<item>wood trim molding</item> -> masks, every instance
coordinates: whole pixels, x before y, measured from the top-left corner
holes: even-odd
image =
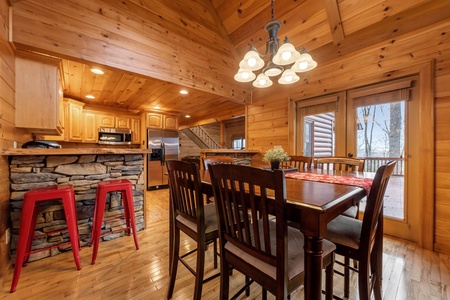
[[[422,247],[429,250],[433,250],[434,246],[434,218],[435,196],[434,190],[435,182],[434,143],[434,95],[435,91],[434,76],[434,59],[420,66],[419,73],[420,96],[419,107],[420,111],[419,122],[419,130],[418,134],[420,141],[419,145],[420,161],[424,163],[420,163],[419,173],[424,175],[421,178],[423,179],[419,181],[419,189],[421,197],[422,224],[418,244]]]

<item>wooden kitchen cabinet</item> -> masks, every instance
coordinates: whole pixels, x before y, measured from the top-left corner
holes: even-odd
[[[132,129],[131,127],[130,118],[125,116],[117,116],[115,122],[115,128],[128,129]]]
[[[68,139],[70,141],[83,141],[84,122],[83,109],[84,103],[75,100],[69,99],[67,100],[68,110],[68,132],[69,130]]]
[[[130,117],[126,116],[116,116],[99,114],[97,118],[98,120],[98,127],[116,128],[127,129],[131,129]]]
[[[178,130],[178,118],[174,116],[166,115],[164,117],[164,125],[163,129],[176,130]]]
[[[140,118],[130,118],[131,122],[132,140],[132,144],[140,144],[141,136],[141,122]]]
[[[91,112],[84,112],[84,128],[83,141],[85,142],[89,142],[94,143],[98,142],[98,133],[97,120],[97,116],[95,113]]]
[[[98,127],[103,127],[114,128],[115,126],[115,117],[110,115],[97,114]]]
[[[147,112],[146,119],[146,127],[150,128],[165,129],[174,130],[178,130],[178,118],[175,116],[162,114],[160,113]]]
[[[15,117],[15,126],[19,128],[25,128],[35,134],[61,135],[64,127],[61,117],[62,91],[62,86],[60,78],[60,60],[44,56],[23,52],[18,52],[15,61],[16,80]]]

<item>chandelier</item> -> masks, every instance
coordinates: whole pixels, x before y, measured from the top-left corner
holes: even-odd
[[[260,54],[252,44],[249,50],[239,64],[239,69],[234,79],[239,82],[248,82],[253,81],[253,86],[260,88],[270,87],[273,83],[270,77],[281,75],[278,80],[278,84],[291,84],[297,82],[300,78],[296,73],[309,71],[315,68],[317,64],[307,52],[305,48],[302,48],[299,53],[290,42],[287,36],[281,46],[279,46],[279,40],[277,37],[277,33],[281,26],[280,22],[274,19],[274,0],[271,0],[271,11],[272,19],[266,24],[265,29],[268,33],[269,37],[266,43],[266,50],[265,54]],[[253,71],[259,70],[264,67],[263,71],[257,77]],[[264,68],[266,56],[270,58],[268,63]]]

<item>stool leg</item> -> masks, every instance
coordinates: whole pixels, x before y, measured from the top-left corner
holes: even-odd
[[[64,210],[66,218],[66,223],[67,223],[72,250],[75,262],[78,270],[82,269],[81,268],[80,255],[79,256],[80,247],[79,234],[77,220],[77,215],[75,205],[75,199],[73,193],[66,193],[63,197],[63,202]]]
[[[129,207],[129,202],[126,190],[122,190],[121,192],[123,211],[124,209],[125,220],[127,231],[126,229],[127,235],[130,235],[131,231],[130,230],[131,226],[130,225],[130,216]]]
[[[135,219],[134,204],[132,190],[132,188],[130,184],[126,189],[126,196],[127,200],[129,217],[132,229],[136,250],[140,249],[139,248],[137,236],[136,222]]]
[[[18,242],[17,246],[16,255],[13,278],[10,291],[11,293],[16,291],[16,289],[19,279],[25,256],[29,242],[30,228],[31,230],[33,216],[34,214],[35,202],[31,200],[27,200],[25,196],[22,208],[20,224]]]
[[[100,241],[100,236],[103,219],[104,211],[105,209],[107,192],[100,188],[98,188],[97,191],[97,196],[95,206],[95,213],[92,232],[93,244],[94,245],[92,257],[91,264],[95,264],[96,259]]]
[[[23,266],[25,266],[28,261],[30,256],[30,252],[32,247],[32,243],[34,238],[34,233],[39,212],[40,207],[39,203],[35,202],[33,210],[32,219],[29,230],[28,241],[26,248],[25,256],[23,262]]]
[[[96,224],[97,211],[98,207],[97,203],[99,200],[100,199],[99,194],[99,188],[97,188],[96,194],[96,198],[94,206],[94,210],[93,217],[92,226],[91,235],[90,239],[89,246],[93,246],[92,245],[95,239],[95,233],[96,235],[95,228],[94,224]]]

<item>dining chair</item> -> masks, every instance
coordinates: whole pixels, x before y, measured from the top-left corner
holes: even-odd
[[[221,272],[220,283],[220,291],[221,299],[229,299],[229,272],[230,266],[252,279],[231,299],[236,299],[254,281],[263,287],[263,299],[266,299],[267,291],[275,295],[277,299],[284,299],[304,283],[304,241],[303,234],[297,229],[288,226],[287,217],[286,191],[284,173],[280,170],[271,171],[247,166],[221,164],[223,165],[211,165],[209,170],[217,209],[221,258],[220,263]],[[333,267],[335,245],[324,239],[323,244],[323,265],[326,269],[326,293],[327,299],[332,299]]]
[[[376,300],[381,300],[382,253],[383,225],[383,201],[386,188],[396,163],[395,161],[391,161],[384,165],[379,167],[375,175],[370,192],[367,198],[367,202],[362,221],[340,215],[328,224],[326,238],[336,244],[336,253],[344,257],[344,298],[349,296],[349,280],[350,270],[358,271],[359,299],[366,300],[370,299],[372,290]],[[357,270],[349,265],[350,259],[357,260],[359,265]],[[342,263],[336,261],[337,265]]]
[[[188,162],[195,163],[200,166],[200,158],[188,158],[184,157],[186,158],[181,158],[182,161]]]
[[[318,157],[314,159],[314,169],[320,169],[350,171],[354,171],[363,172],[364,167],[365,163],[365,159],[358,158],[344,157],[339,157],[336,156],[332,157]]]
[[[227,156],[211,156],[209,157],[203,158],[203,165],[205,170],[208,170],[208,165],[213,164],[234,164],[234,160],[233,157]]]
[[[199,168],[198,164],[181,161],[172,160],[166,162],[169,177],[170,199],[171,202],[170,213],[171,230],[170,235],[171,251],[169,260],[170,262],[170,277],[167,296],[167,299],[171,299],[173,294],[177,272],[178,262],[181,262],[195,277],[195,286],[193,299],[201,299],[203,283],[207,282],[219,276],[219,272],[205,279],[204,280],[205,253],[207,246],[213,242],[214,260],[214,268],[217,268],[217,247],[218,231],[215,203],[204,204],[202,193],[202,185],[199,172]],[[183,232],[197,243],[197,248],[180,255],[180,232]],[[195,252],[197,253],[196,264],[196,270],[190,267],[185,258]]]
[[[304,170],[311,168],[312,164],[312,157],[306,156],[288,156],[291,158],[287,161],[281,162],[281,167],[288,167],[297,168],[299,171]]]
[[[340,157],[319,157],[314,159],[314,167],[315,169],[343,171],[350,171],[363,172],[365,163],[365,159],[360,158]],[[349,217],[358,219],[360,209],[359,204],[354,205],[344,212],[343,215]]]

